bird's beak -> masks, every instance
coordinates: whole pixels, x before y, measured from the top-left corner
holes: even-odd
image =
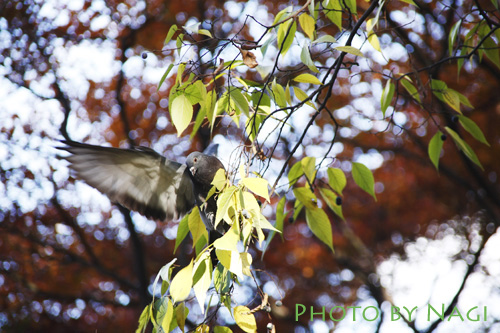
[[[196,172],[196,168],[194,166],[189,169],[192,175],[194,176]]]

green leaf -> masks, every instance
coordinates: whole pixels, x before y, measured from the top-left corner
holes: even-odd
[[[315,4],[315,0],[311,0],[308,6],[308,10],[310,15],[316,20],[317,20],[317,15],[318,15],[316,10],[314,9],[316,8]],[[319,6],[319,2],[317,5]]]
[[[160,325],[165,332],[168,332],[169,330],[170,325],[172,321],[173,315],[173,309],[174,311],[173,305],[169,298],[165,297],[162,299],[162,303],[161,307],[164,308],[161,318],[161,320]]]
[[[410,80],[405,77],[404,79],[400,80],[400,82],[410,95],[410,96],[416,100],[420,103],[421,103],[421,100],[418,91],[414,85],[412,84]]]
[[[182,82],[183,73],[184,73],[186,67],[186,63],[182,62],[184,63],[179,64],[178,68],[177,69],[176,84],[180,85]]]
[[[284,56],[288,51],[295,37],[296,29],[296,24],[293,19],[285,22],[279,25],[277,36],[277,42],[278,47],[283,55]]]
[[[372,172],[364,164],[356,162],[352,162],[352,175],[355,182],[358,186],[373,197],[377,202],[377,199],[374,190],[374,178]]]
[[[305,157],[301,160],[301,164],[304,171],[304,173],[309,181],[309,182],[313,182],[316,176],[317,171],[316,170],[316,158],[314,157]]]
[[[274,41],[278,39],[276,38],[273,37],[269,38],[264,42],[260,48],[260,50],[262,54],[263,57],[265,57],[270,44],[275,42]],[[258,66],[257,68],[259,68]]]
[[[320,193],[323,198],[331,210],[338,216],[344,220],[343,214],[342,211],[342,206],[337,204],[337,194],[330,190],[325,188],[320,188]]]
[[[343,190],[345,187],[347,182],[346,177],[344,173],[341,169],[335,168],[328,168],[327,171],[329,182],[330,187],[340,195],[342,194]]]
[[[258,132],[261,123],[263,118],[264,117],[258,114],[254,114],[253,116],[247,119],[245,126],[246,131],[249,136],[250,141],[254,141]],[[259,110],[262,110],[262,107],[260,107]]]
[[[302,29],[311,41],[314,40],[315,32],[315,19],[306,13],[304,13],[299,16],[299,22]]]
[[[177,258],[175,258],[161,268],[155,278],[153,285],[153,301],[156,294],[156,287],[160,276],[163,281],[162,280],[161,289],[161,295],[163,295],[168,287],[170,283],[170,277],[172,269],[171,269],[174,263],[176,262]]]
[[[248,307],[242,306],[236,306],[234,309],[234,318],[236,323],[244,332],[251,333],[257,332],[257,327],[256,320],[253,314]]]
[[[453,51],[455,42],[456,42],[459,31],[460,26],[462,22],[461,18],[460,20],[455,23],[451,29],[448,38],[448,51],[450,56],[453,56]]]
[[[157,87],[157,91],[159,91],[160,88],[163,83],[174,66],[174,65],[172,62],[167,68],[159,82],[159,83]]]
[[[364,57],[363,53],[358,49],[354,47],[350,46],[338,46],[333,48],[336,49],[342,52],[344,52],[355,55],[355,56]]]
[[[231,279],[229,271],[221,264],[219,263],[214,271],[213,276],[214,286],[217,292],[222,295],[228,292],[231,284]]]
[[[291,188],[304,173],[302,166],[301,161],[297,162],[290,168],[290,169],[288,173],[289,185]]]
[[[499,45],[493,40],[492,36],[490,36],[484,41],[483,46],[483,48],[486,55],[499,69],[500,67],[500,54]]]
[[[317,85],[322,85],[321,81],[319,81],[319,79],[312,75],[307,73],[303,74],[301,74],[295,77],[293,80],[297,82],[314,84]]]
[[[213,330],[213,333],[233,333],[233,332],[230,328],[221,326],[215,326]]]
[[[234,104],[237,110],[237,111],[241,112],[247,116],[247,117],[251,116],[249,114],[249,105],[248,101],[244,95],[242,93],[240,89],[235,88],[230,90],[230,97]]]
[[[173,125],[175,126],[177,131],[177,135],[180,136],[188,126],[193,116],[193,107],[191,103],[187,97],[183,95],[178,95],[172,103],[172,108],[170,111],[171,116]]]
[[[169,43],[172,38],[174,34],[178,29],[177,24],[176,26],[175,24],[171,26],[168,32],[164,42],[165,45]],[[171,65],[173,65],[172,63]]]
[[[283,235],[282,235],[284,224],[285,214],[285,210],[286,198],[284,195],[280,200],[277,205],[276,212],[276,221],[275,228],[282,233],[281,234],[282,239],[283,239]]]
[[[457,133],[450,128],[449,127],[445,127],[446,130],[450,135],[451,136],[458,147],[469,159],[483,170],[484,170],[477,156],[471,147],[462,139],[460,137]]]
[[[190,101],[192,105],[203,102],[206,100],[207,95],[207,91],[205,86],[202,81],[198,80],[193,83],[194,84],[189,84],[186,88],[184,94],[189,100]]]
[[[317,207],[311,208],[306,206],[306,221],[313,234],[317,237],[324,243],[333,251],[333,239],[331,226],[330,221],[326,213],[321,209]]]
[[[189,295],[192,285],[193,280],[192,279],[193,261],[191,261],[189,265],[180,270],[174,277],[171,284],[170,288],[170,292],[172,299],[174,303],[184,301]]]
[[[300,57],[302,62],[309,68],[312,72],[319,73],[319,71],[315,65],[310,55],[310,53],[308,48],[305,44],[302,49]]]
[[[439,99],[447,104],[456,111],[461,114],[460,105],[460,97],[459,93],[452,89],[448,88],[445,82],[438,80],[433,79],[431,82],[431,88],[435,96]]]
[[[176,46],[178,54],[180,55],[182,44],[183,46],[183,41],[184,33],[183,35],[182,33],[178,35],[176,39]]]
[[[445,82],[440,80],[434,79],[432,79],[431,82],[431,88],[435,96],[439,98],[440,100],[444,101],[443,92],[448,89],[448,88]]]
[[[264,198],[269,202],[270,202],[268,186],[269,184],[267,180],[262,178],[243,178],[242,181],[243,185],[244,185],[250,190],[254,193]]]
[[[439,165],[439,160],[443,144],[442,135],[444,134],[440,131],[438,131],[431,139],[428,146],[428,153],[431,160],[431,161],[437,170]]]
[[[139,325],[135,332],[138,333],[144,333],[150,320],[150,315],[152,304],[150,304],[146,306],[140,316],[139,321]]]
[[[329,19],[337,26],[340,31],[342,31],[342,8],[339,0],[325,0],[323,3],[323,7],[324,7],[323,11],[328,18]]]
[[[357,15],[357,7],[356,0],[346,0],[346,3],[349,9],[351,14],[353,15]]]
[[[286,99],[285,91],[283,87],[280,84],[276,83],[276,78],[275,78],[272,83],[271,87],[272,91],[272,95],[275,102],[278,106],[280,108],[285,108],[287,104]]]
[[[292,218],[293,221],[296,221],[297,218],[301,212],[304,206],[299,200],[296,200],[294,204],[294,210]]]
[[[292,14],[293,10],[293,6],[289,6],[279,12],[278,13],[275,17],[274,22],[273,20],[273,25],[275,25],[282,20],[287,18]]]
[[[307,208],[308,208],[312,209],[317,208],[317,199],[315,195],[311,190],[310,188],[302,187],[298,188],[293,189],[293,192],[297,200],[301,203]]]
[[[207,93],[207,99],[205,103],[203,103],[206,111],[206,116],[207,118],[210,123],[210,127],[213,128],[216,118],[217,114],[216,110],[217,102],[217,94],[215,88]]]
[[[483,143],[488,146],[490,146],[490,145],[487,141],[482,131],[478,125],[472,120],[462,115],[458,115],[460,123],[466,131],[470,133],[475,139]]]
[[[459,97],[460,103],[468,107],[473,108],[474,108],[472,104],[470,102],[467,97],[460,93],[454,90],[453,90]],[[451,88],[450,90],[452,90]]]
[[[337,41],[333,36],[329,35],[324,35],[320,37],[319,38],[312,42],[312,44],[327,43],[336,43]]]
[[[444,100],[450,107],[456,111],[461,114],[462,113],[460,109],[460,98],[456,91],[452,89],[445,89],[447,90],[443,91],[443,96]]]
[[[188,220],[188,226],[193,238],[193,248],[197,242],[198,242],[203,236],[207,242],[208,240],[208,234],[205,226],[201,218],[200,213],[197,206],[195,206],[189,215]]]
[[[189,215],[185,215],[181,220],[178,225],[177,235],[174,249],[174,253],[175,253],[178,247],[185,238],[189,231],[188,219]]]
[[[190,135],[190,140],[192,140],[201,126],[206,116],[206,109],[205,105],[202,105],[197,114],[193,128]]]
[[[392,101],[394,95],[395,89],[395,87],[391,80],[388,80],[382,92],[381,99],[381,110],[383,114],[384,119],[385,118],[385,114],[387,109],[390,105]]]

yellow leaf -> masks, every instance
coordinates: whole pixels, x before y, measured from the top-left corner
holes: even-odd
[[[241,203],[243,208],[252,213],[256,215],[261,212],[260,211],[260,207],[254,195],[249,192],[245,191],[242,191],[242,199],[243,199]]]
[[[220,168],[216,173],[212,181],[211,185],[214,185],[219,191],[223,189],[223,188],[226,183],[226,178],[224,169]]]
[[[262,178],[242,178],[242,183],[250,190],[256,194],[264,198],[269,202],[270,202],[268,186],[268,181]]]
[[[204,35],[209,37],[212,38],[212,36],[210,32],[211,31],[209,31],[205,29],[199,29],[198,32],[198,34]]]
[[[170,294],[174,302],[179,302],[185,300],[189,295],[192,285],[192,279],[193,261],[191,261],[189,265],[185,267],[176,274],[172,281],[170,288]]]
[[[188,98],[184,95],[178,95],[172,103],[172,108],[170,111],[171,116],[173,125],[175,126],[177,130],[178,136],[180,136],[184,130],[188,127],[193,115],[193,107],[191,103]]]
[[[236,251],[221,249],[216,249],[216,254],[221,264],[231,272],[235,274],[240,278],[243,278],[243,275],[251,276],[250,270],[250,266],[252,262],[252,257],[247,252],[240,253]]]
[[[311,182],[315,179],[316,175],[316,158],[314,157],[304,157],[301,161],[301,163],[304,173],[309,181]]]
[[[205,308],[205,302],[207,294],[207,291],[210,286],[211,282],[211,272],[210,255],[209,251],[204,251],[200,257],[196,262],[193,270],[196,274],[194,275],[201,274],[199,278],[195,283],[193,287],[194,292],[201,310],[202,314],[204,314]],[[198,272],[199,269],[203,272]],[[195,279],[195,277],[192,278]]]
[[[371,44],[374,49],[380,52],[381,52],[381,50],[379,40],[376,34],[375,33],[371,33],[368,37],[368,40],[370,44]]]
[[[237,245],[239,238],[238,232],[236,229],[237,227],[235,223],[224,235],[216,240],[213,244],[216,250],[217,249],[233,251],[237,251]]]
[[[358,49],[354,47],[350,46],[338,46],[334,48],[340,51],[352,54],[357,56],[364,57],[363,53]]]
[[[197,327],[196,326],[195,333],[209,333],[210,331],[210,327],[208,326],[209,325],[203,324],[201,325]],[[214,332],[216,332],[215,330],[214,328]]]
[[[252,262],[252,258],[250,254],[246,252],[244,252],[239,254],[239,258],[242,264],[242,270],[243,274],[248,276],[252,276],[251,274],[250,267]]]
[[[315,20],[311,16],[306,13],[303,13],[303,14],[299,16],[299,22],[303,30],[312,42],[313,39],[314,41],[315,27]]]
[[[321,85],[322,84],[320,80],[314,76],[310,74],[304,73],[306,74],[301,74],[295,77],[293,80],[297,82],[308,83],[317,85]]]
[[[162,319],[160,324],[162,328],[166,331],[168,331],[169,328],[173,317],[173,305],[170,299],[166,298],[167,302],[167,308],[165,313]]]
[[[236,306],[234,309],[234,316],[236,324],[244,331],[248,333],[258,332],[257,331],[257,326],[255,318],[253,314],[248,307],[242,306]]]

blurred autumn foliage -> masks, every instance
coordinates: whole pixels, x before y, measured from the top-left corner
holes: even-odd
[[[191,72],[208,83],[222,58],[239,57],[238,47],[258,39],[258,23],[270,27],[276,14],[291,4],[298,10],[304,3],[276,1],[161,1],[157,0],[99,1],[0,1],[0,6],[0,179],[0,330],[7,332],[128,332],[136,330],[142,309],[151,301],[153,280],[161,267],[175,257],[180,267],[188,264],[194,254],[190,241],[184,241],[174,255],[176,221],[151,221],[115,206],[96,191],[74,180],[54,148],[62,138],[118,147],[149,146],[173,160],[184,162],[188,152],[205,149],[211,141],[250,144],[244,129],[221,117],[211,129],[205,121],[193,137],[185,133],[179,138],[169,116],[169,91],[178,78],[173,71],[158,90],[158,83],[169,64],[184,61]],[[317,184],[325,183],[327,165],[345,170],[348,180],[342,198],[343,221],[322,203],[332,224],[334,253],[309,231],[303,212],[293,221],[293,193],[281,182],[264,213],[274,222],[278,196],[287,196],[285,223],[282,236],[276,235],[261,260],[262,249],[252,248],[255,279],[234,287],[234,300],[253,309],[261,303],[260,292],[270,295],[271,312],[255,312],[260,333],[271,321],[277,332],[303,332],[337,328],[337,322],[316,323],[307,315],[295,318],[295,304],[331,309],[335,305],[371,304],[383,310],[384,304],[398,304],[397,292],[388,281],[382,263],[408,260],[410,244],[454,237],[461,243],[449,261],[465,266],[445,301],[448,315],[457,304],[471,274],[478,274],[498,290],[498,267],[480,257],[500,224],[500,71],[499,67],[500,13],[494,1],[416,1],[388,1],[378,14],[370,2],[359,0],[356,12],[341,15],[343,29],[319,16],[316,31],[343,40],[368,9],[380,19],[375,31],[383,52],[368,49],[367,61],[348,53],[329,92],[318,95],[329,111],[316,115],[314,127],[305,134],[304,127],[313,114],[306,112],[277,137],[262,144],[254,159],[272,185],[285,160],[289,166],[307,156],[327,157],[319,169]],[[282,63],[261,55],[261,42],[253,51],[260,67],[235,71],[240,78],[261,84],[268,82],[266,66],[274,69],[275,81],[286,87],[297,74],[309,71],[299,56],[301,47],[289,51]],[[472,107],[462,105],[462,112],[479,126],[490,146],[481,143],[459,125],[455,109],[431,93],[431,80],[440,80],[469,100]],[[163,44],[171,25],[188,26],[197,22],[214,37],[194,33],[184,38],[193,45],[178,56],[175,43]],[[365,162],[374,173],[377,202],[354,183],[351,174],[351,161]],[[320,74],[332,69],[340,51],[326,48],[313,54]],[[483,171],[459,149],[444,127],[457,131],[476,153]],[[429,141],[440,130],[444,144],[437,171],[428,157]],[[380,96],[388,79],[395,84],[394,98],[384,118],[380,109]],[[449,325],[436,321],[418,324],[403,323],[409,331],[422,332]],[[211,313],[210,320],[239,331],[229,313]],[[193,330],[204,317],[193,302],[186,327]],[[498,329],[498,311],[475,330]],[[409,77],[418,91],[419,101],[400,83]],[[369,331],[383,331],[384,317],[369,326]],[[460,30],[450,47],[450,35],[458,21]],[[491,35],[486,51],[474,46]],[[474,31],[482,24],[490,30],[482,35]],[[230,150],[218,153],[230,163]],[[466,46],[471,53],[467,58],[460,53]],[[225,86],[224,78],[212,85]]]

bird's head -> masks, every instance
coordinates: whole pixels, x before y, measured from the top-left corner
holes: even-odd
[[[188,168],[190,174],[193,180],[201,184],[206,185],[210,185],[216,173],[220,168],[225,169],[223,165],[217,157],[209,155],[204,154],[200,152],[193,152],[187,157],[186,164]]]

